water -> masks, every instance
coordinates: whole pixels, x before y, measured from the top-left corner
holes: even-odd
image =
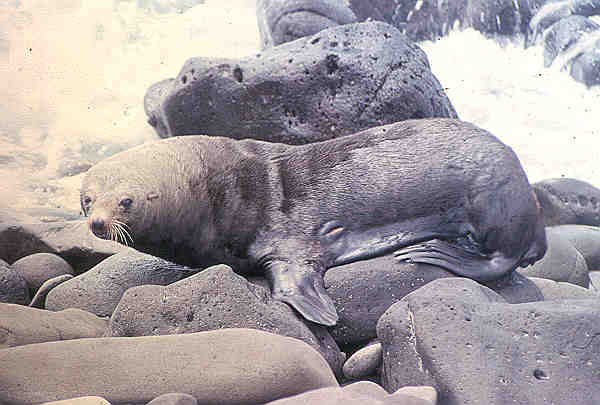
[[[152,83],[176,75],[186,59],[193,56],[228,57],[239,58],[259,52],[259,38],[253,0],[204,1],[184,0],[91,1],[73,0],[2,0],[0,4],[0,95],[4,101],[0,123],[0,204],[35,213],[36,208],[78,212],[78,192],[82,174],[65,177],[65,173],[76,172],[110,154],[157,137],[146,121],[142,101],[146,90]],[[578,178],[600,186],[599,152],[596,147],[600,121],[600,88],[589,89],[573,80],[558,68],[543,69],[542,47],[538,46],[525,50],[520,44],[501,45],[472,30],[452,33],[439,41],[423,43],[434,72],[446,90],[461,118],[491,131],[516,151],[531,181],[563,176]]]

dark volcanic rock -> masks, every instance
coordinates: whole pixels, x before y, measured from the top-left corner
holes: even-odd
[[[172,392],[183,392],[192,395],[202,404],[261,404],[307,391],[337,385],[335,378],[326,361],[310,346],[298,340],[251,329],[225,329],[216,331],[187,334],[125,338],[106,337],[34,344],[0,350],[0,403],[26,405],[93,394],[104,397],[113,404],[146,403],[160,395]]]
[[[159,258],[130,249],[124,252],[114,255],[103,261],[89,271],[59,285],[48,293],[46,299],[46,308],[53,311],[69,308],[79,308],[93,313],[101,317],[110,316],[127,288],[148,284],[166,285],[172,283],[192,274],[192,270],[183,266],[175,264]]]
[[[576,44],[584,34],[600,29],[600,25],[586,17],[575,15],[560,20],[551,26],[544,34],[544,66],[549,67],[558,55],[563,53]]]
[[[526,268],[517,269],[520,273],[528,277],[535,277],[544,278],[560,282],[566,282],[578,285],[587,288],[589,285],[589,270],[584,257],[563,234],[561,230],[556,227],[546,227],[546,235],[548,248],[544,257],[533,265]]]
[[[202,134],[240,139],[249,138],[294,144],[310,143],[355,133],[359,130],[413,118],[440,117],[457,117],[455,110],[431,70],[425,53],[396,29],[386,23],[373,22],[339,26],[299,40],[269,49],[258,55],[236,61],[201,58],[189,59],[173,83],[168,94],[149,119],[161,137],[194,134]]]
[[[438,391],[441,403],[451,405],[485,403],[496,404],[515,403],[532,405],[554,403],[595,404],[600,396],[600,380],[596,366],[600,358],[600,309],[597,299],[552,301],[520,304],[508,304],[497,294],[467,278],[438,279],[407,296],[388,310],[380,319],[377,330],[383,345],[383,387],[392,392],[402,386],[418,384],[434,386]]]
[[[435,266],[423,264],[412,264],[405,262],[400,262],[391,255],[381,257],[349,264],[329,269],[325,275],[325,286],[338,311],[339,321],[331,331],[332,336],[340,344],[356,344],[368,341],[376,337],[376,325],[379,318],[390,306],[409,293],[435,279],[443,277],[456,277],[453,273]]]
[[[323,355],[336,373],[340,372],[343,359],[335,341],[328,335],[325,328],[314,325],[313,329],[322,329],[318,337],[287,304],[271,299],[269,290],[249,282],[233,272],[231,268],[225,265],[218,265],[167,286],[149,285],[132,288],[126,291],[112,315],[108,335],[113,336],[129,336],[160,335],[197,332],[226,328],[252,328],[299,339],[311,345]]]
[[[9,303],[25,305],[29,304],[30,297],[27,283],[24,277],[7,263],[0,259],[0,303]]]
[[[543,180],[532,185],[543,212],[544,220],[546,226],[552,226],[566,224],[574,224],[600,226],[600,189],[590,184],[580,180],[569,178],[556,178]]]

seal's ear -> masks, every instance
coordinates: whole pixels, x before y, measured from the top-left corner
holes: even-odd
[[[151,192],[147,194],[147,200],[150,201],[154,200],[155,199],[159,198],[159,194],[155,192]]]

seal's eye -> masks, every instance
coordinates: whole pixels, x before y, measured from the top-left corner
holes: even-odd
[[[83,202],[85,205],[89,205],[90,204],[92,200],[91,197],[87,196],[85,196],[83,200]]]
[[[129,208],[133,202],[132,199],[128,198],[125,198],[120,201],[119,205],[124,208]]]

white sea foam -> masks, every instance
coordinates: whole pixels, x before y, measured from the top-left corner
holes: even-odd
[[[193,56],[243,57],[259,51],[259,39],[253,0],[206,0],[204,4],[180,0],[108,1],[58,0],[11,0],[0,3],[0,71],[3,80],[0,89],[4,107],[0,122],[0,194],[5,204],[26,206],[44,203],[37,184],[47,184],[67,158],[97,160],[113,152],[157,137],[146,121],[142,101],[148,86],[162,79],[175,76],[186,59]],[[532,181],[559,176],[576,177],[600,186],[600,172],[596,138],[600,121],[600,89],[588,89],[557,69],[544,69],[541,46],[525,49],[520,45],[509,44],[504,47],[472,30],[452,33],[439,41],[423,43],[433,69],[462,118],[489,130],[514,148]],[[49,182],[58,189],[49,194],[55,206],[76,210],[79,176]],[[177,8],[184,5],[185,12]]]

